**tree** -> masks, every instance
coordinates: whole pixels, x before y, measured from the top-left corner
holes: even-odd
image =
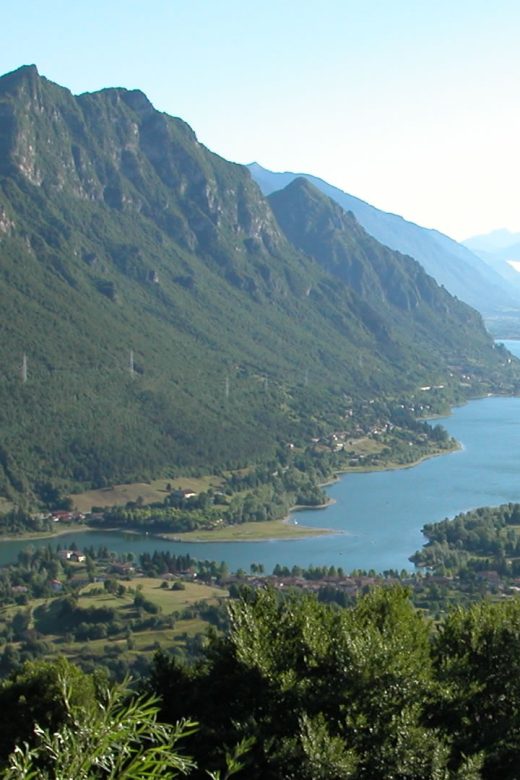
[[[229,637],[213,638],[200,665],[184,673],[173,661],[170,668],[163,658],[155,673],[153,691],[168,691],[163,701],[173,721],[188,711],[201,720],[201,731],[194,737],[193,750],[204,766],[215,762],[221,744],[256,736],[247,778],[262,780],[294,778],[338,780],[351,777],[384,780],[395,777],[417,780],[445,780],[447,750],[437,731],[422,725],[431,690],[430,625],[411,605],[405,588],[372,591],[351,610],[339,610],[320,603],[312,595],[281,597],[273,590],[258,591],[252,599],[233,601],[229,606],[231,629]]]
[[[197,724],[186,720],[171,725],[160,722],[158,701],[152,696],[135,696],[128,686],[129,680],[117,686],[103,688],[99,695],[99,700],[87,702],[81,707],[70,704],[74,694],[65,675],[59,680],[65,713],[64,721],[58,729],[44,729],[35,723],[35,742],[32,747],[26,742],[16,746],[8,758],[7,766],[2,776],[5,780],[96,780],[164,780],[180,776],[191,776],[196,767],[195,762],[183,753],[179,743],[194,732]],[[211,780],[227,780],[243,768],[242,756],[249,750],[251,742],[243,739],[234,749],[225,751],[225,771],[206,771]]]
[[[57,730],[66,720],[70,711],[79,706],[88,707],[96,701],[96,682],[94,677],[88,676],[64,658],[60,658],[54,661],[32,661],[26,663],[1,684],[0,691],[0,759],[4,759],[13,749],[16,744],[28,743],[32,746],[34,738],[34,724],[38,723],[42,729]],[[70,693],[66,702],[63,696],[64,685]]]
[[[194,723],[184,722],[171,726],[158,722],[158,704],[151,698],[130,699],[130,691],[121,685],[104,691],[103,702],[95,702],[93,706],[75,707],[70,704],[72,690],[62,678],[62,693],[65,710],[65,720],[57,731],[36,725],[35,730],[37,740],[34,746],[16,747],[10,757],[4,780],[28,780],[35,778],[62,780],[73,777],[77,780],[93,780],[100,777],[109,780],[140,780],[146,778],[171,778],[187,774],[196,764],[178,751],[177,743],[193,731]]]
[[[24,638],[25,633],[29,627],[31,619],[31,613],[30,609],[25,611],[18,611],[12,616],[11,624],[13,631],[13,635],[16,640],[19,640]]]
[[[450,614],[441,626],[433,648],[435,675],[439,683],[439,695],[432,712],[431,723],[445,731],[453,739],[452,761],[455,765],[465,756],[482,754],[484,758],[483,778],[509,780],[518,776],[518,756],[520,752],[520,601],[512,600],[504,603],[481,602],[468,609],[457,609]]]

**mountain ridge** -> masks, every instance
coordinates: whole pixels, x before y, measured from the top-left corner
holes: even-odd
[[[470,367],[477,383],[502,374],[506,360],[494,347],[477,314],[449,297],[456,338],[448,335],[427,336],[421,345],[395,337],[388,355],[388,333],[396,328],[389,317],[289,241],[247,169],[208,151],[184,121],[156,111],[141,91],[112,88],[77,96],[39,75],[35,66],[0,77],[0,290],[4,304],[0,350],[0,420],[4,434],[0,450],[0,495],[31,493],[49,480],[68,488],[142,479],[165,472],[236,467],[266,457],[289,441],[302,442],[340,422],[348,396],[360,400],[408,391],[442,378],[459,388],[459,375],[450,377],[449,366]],[[432,288],[441,301],[448,294]]]
[[[485,234],[479,234],[465,239],[460,243],[475,251],[496,251],[506,249],[509,247],[520,243],[520,233],[511,231],[506,228],[500,228],[491,231]]]
[[[520,275],[516,269],[520,260],[520,234],[509,231],[505,229],[500,229],[484,235],[475,236],[466,240],[462,243],[478,256],[506,281],[512,289],[520,290]]]
[[[520,308],[520,299],[504,283],[503,279],[484,262],[465,247],[436,230],[419,226],[396,214],[382,211],[368,203],[347,193],[319,178],[306,173],[298,174],[290,172],[276,173],[264,168],[257,163],[250,163],[248,168],[266,196],[282,188],[295,178],[304,177],[345,209],[353,212],[360,223],[372,236],[385,245],[415,258],[438,283],[444,285],[451,293],[480,311],[485,315],[493,315],[505,307]]]

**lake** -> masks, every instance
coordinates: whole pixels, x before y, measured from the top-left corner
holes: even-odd
[[[330,565],[341,566],[346,570],[357,568],[377,570],[413,568],[407,558],[423,544],[422,526],[479,506],[520,501],[520,398],[491,397],[474,401],[454,409],[450,416],[439,420],[462,445],[461,450],[425,461],[411,468],[390,471],[346,474],[326,491],[336,503],[322,511],[308,510],[295,513],[294,520],[303,525],[333,529],[334,534],[300,540],[229,543],[191,543],[171,542],[150,537],[101,532],[68,534],[52,540],[52,544],[104,545],[113,551],[138,553],[158,549],[168,549],[177,554],[189,552],[193,557],[227,562],[231,571],[240,568],[248,570],[251,563],[261,563],[270,572],[276,563],[289,566]],[[16,541],[0,543],[0,564],[13,561],[20,550],[28,546],[27,542]],[[520,357],[520,342],[504,342],[511,351]],[[49,544],[49,539],[31,542],[33,547]]]

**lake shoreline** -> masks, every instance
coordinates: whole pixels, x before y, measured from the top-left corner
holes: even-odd
[[[262,564],[268,572],[275,564],[307,566],[336,565],[346,569],[411,570],[410,556],[425,544],[420,527],[448,518],[472,508],[520,501],[520,485],[516,479],[520,466],[520,398],[500,396],[477,399],[453,409],[440,423],[447,428],[452,439],[459,441],[457,454],[452,449],[430,455],[423,464],[387,464],[386,468],[360,470],[343,480],[344,473],[328,480],[327,500],[331,495],[337,502],[327,507],[330,514],[318,517],[313,510],[293,510],[289,520],[266,521],[264,526],[252,523],[247,539],[235,537],[233,544],[224,544],[211,532],[196,547],[178,533],[176,541],[118,531],[110,533],[81,524],[78,535],[66,527],[38,542],[35,538],[15,539],[0,546],[2,561],[7,564],[15,560],[19,551],[30,545],[34,548],[61,543],[62,547],[102,546],[121,554],[163,551],[210,560],[225,560],[230,570],[247,569],[252,561]],[[299,538],[291,532],[304,529],[312,535]],[[254,531],[256,545],[243,545],[240,541],[251,540]],[[451,453],[453,458],[440,458],[435,455]],[[284,545],[273,543],[284,538]],[[197,531],[194,538],[203,536]]]
[[[54,531],[23,533],[18,535],[4,536],[0,536],[0,542],[6,542],[25,541],[30,543],[32,541],[39,541],[43,539],[53,539],[62,536],[74,533],[82,533],[83,531],[98,530],[84,524],[79,524],[75,523],[65,528],[61,528]]]
[[[335,504],[335,499],[329,499],[319,505],[296,505],[290,508],[289,513],[284,517],[264,522],[277,527],[291,528],[292,532],[275,536],[263,535],[253,538],[242,538],[239,531],[245,527],[252,528],[259,525],[255,522],[222,527],[222,532],[236,528],[238,532],[235,538],[212,538],[216,542],[224,544],[288,541],[294,541],[327,535],[338,535],[338,531],[331,529],[321,529],[310,526],[300,526],[294,522],[293,514],[302,511],[322,511]],[[209,531],[206,538],[187,538],[182,534],[165,534],[153,535],[165,540],[181,542],[189,544],[199,544],[212,542],[211,534],[214,532]],[[197,534],[197,531],[187,532]]]
[[[362,473],[385,472],[397,471],[405,469],[411,469],[419,465],[424,462],[434,458],[440,457],[454,453],[463,449],[463,445],[456,440],[454,445],[448,448],[429,453],[422,456],[409,463],[393,463],[383,466],[359,466],[347,467],[346,469],[338,470],[337,474],[340,475],[334,482],[342,476],[351,473]],[[324,487],[327,484],[333,484],[332,483],[324,483]]]
[[[291,521],[299,530],[285,535],[263,535],[252,538],[243,538],[240,533],[235,534],[235,538],[219,538],[211,537],[212,531],[206,531],[207,538],[188,538],[182,533],[145,533],[132,529],[113,528],[109,529],[101,529],[108,532],[134,535],[160,539],[166,541],[195,544],[216,542],[226,544],[249,542],[295,541],[313,536],[318,537],[325,535],[339,535],[334,529],[323,529],[310,526],[299,526],[294,520],[293,514],[303,511],[323,511],[336,503],[335,499],[328,498],[324,503],[317,505],[293,505],[286,516],[265,522],[276,523],[291,527]],[[337,470],[329,479],[318,485],[323,488],[336,484],[347,474],[352,474],[396,471],[413,468],[427,460],[449,454],[463,449],[463,445],[456,441],[454,446],[447,449],[423,455],[411,463],[401,464],[392,464],[377,466],[353,466]],[[34,533],[0,537],[0,542],[9,542],[18,541],[27,542],[58,538],[71,533],[95,532],[102,530],[86,524],[76,524],[50,532]],[[256,525],[253,523],[234,526],[225,526],[226,529],[239,529],[245,525]],[[198,533],[194,531],[185,534]]]

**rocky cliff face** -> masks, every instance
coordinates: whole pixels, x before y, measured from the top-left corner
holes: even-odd
[[[41,78],[34,66],[27,66],[3,78],[0,85],[0,143],[3,173],[22,177],[31,184],[38,186],[49,197],[60,192],[79,199],[103,203],[116,210],[141,213],[193,249],[218,248],[222,231],[235,237],[234,251],[244,256],[252,246],[257,251],[273,252],[280,247],[279,235],[268,207],[245,169],[226,162],[211,154],[198,143],[194,133],[183,121],[157,112],[142,92],[119,89],[108,89],[75,97],[68,91]]]

